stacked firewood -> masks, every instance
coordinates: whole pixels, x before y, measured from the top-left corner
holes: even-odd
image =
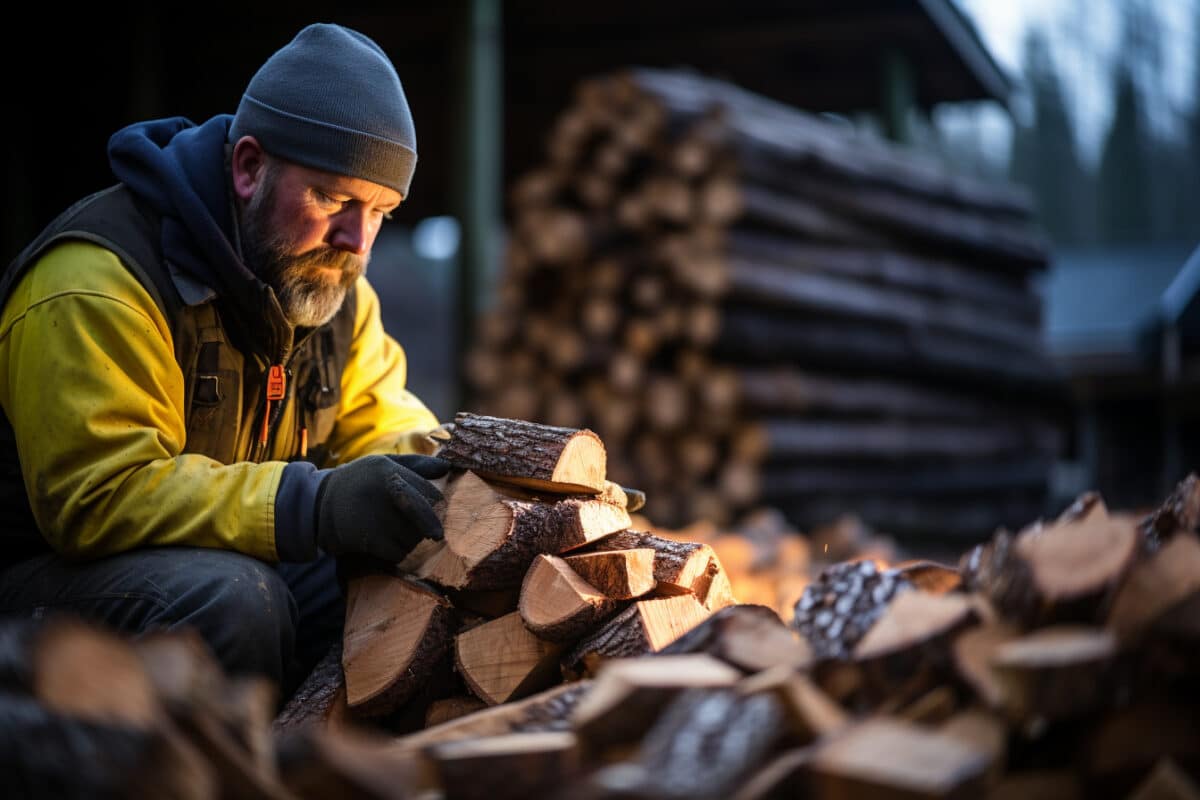
[[[1096,493],[1083,495],[1062,513],[1014,532],[1002,529],[951,564],[888,565],[864,556],[829,565],[806,587],[785,622],[771,608],[742,602],[716,611],[666,645],[578,660],[588,675],[507,703],[457,697],[422,706],[425,729],[399,736],[364,724],[345,703],[356,678],[386,672],[389,664],[411,663],[410,650],[391,630],[414,625],[398,606],[371,631],[346,632],[347,651],[369,639],[401,645],[366,670],[333,654],[270,726],[271,686],[222,675],[198,641],[184,633],[158,634],[130,642],[60,618],[0,627],[1,784],[7,796],[103,797],[406,798],[665,798],[757,800],[803,796],[826,800],[869,798],[1200,798],[1200,696],[1196,688],[1200,667],[1200,480],[1192,474],[1149,517],[1110,511]],[[494,675],[526,660],[498,643],[489,660]],[[362,619],[363,583],[349,617]],[[583,572],[570,571],[555,581],[581,584]],[[325,674],[341,691],[315,690]],[[339,714],[311,712],[339,705]],[[643,626],[656,615],[638,611]]]
[[[964,555],[957,567],[929,563],[896,568],[862,558],[829,566],[804,591],[787,626],[767,607],[744,603],[719,611],[655,655],[606,663],[581,693],[562,687],[513,705],[459,718],[395,741],[393,753],[423,766],[426,787],[448,798],[560,797],[565,798],[940,798],[1200,798],[1200,696],[1196,689],[1200,635],[1200,483],[1191,475],[1151,518],[1110,512],[1095,493],[1083,496],[1062,514],[1014,533],[1004,530]]]
[[[480,412],[596,430],[611,447],[613,481],[646,489],[651,518],[678,527],[702,518],[724,525],[759,502],[776,505],[802,528],[827,523],[846,511],[897,533],[985,535],[998,523],[1017,525],[1042,513],[1050,466],[1062,439],[1053,418],[1062,394],[1040,344],[1040,301],[1031,281],[1048,260],[1025,194],[1011,186],[966,179],[904,150],[711,79],[681,72],[643,70],[585,81],[548,136],[546,161],[512,186],[509,250],[494,305],[483,317],[466,367]]]
[[[454,466],[444,490],[443,540],[422,542],[394,572],[370,572],[348,580],[346,624],[340,656],[332,656],[302,691],[285,716],[288,724],[304,722],[314,716],[376,721],[389,729],[517,699],[562,682],[587,677],[606,659],[658,651],[734,598],[718,557],[709,545],[670,540],[632,529],[627,492],[606,479],[606,448],[591,430],[554,427],[518,420],[460,413],[438,453]]]

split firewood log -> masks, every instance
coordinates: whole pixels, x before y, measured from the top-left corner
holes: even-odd
[[[1200,480],[1195,473],[1191,473],[1180,482],[1157,510],[1141,522],[1139,529],[1145,538],[1148,548],[1152,550],[1156,549],[1180,531],[1200,532]]]
[[[594,631],[586,635],[562,658],[563,675],[573,679],[592,674],[605,659],[631,657],[659,651],[704,620],[709,614],[693,595],[685,594],[638,601]]]
[[[706,655],[667,656],[657,655],[653,657],[619,659],[607,662],[600,667],[592,689],[575,708],[571,718],[572,728],[590,753],[599,754],[611,748],[627,748],[641,739],[672,699],[687,689],[727,687],[734,685],[742,675],[731,667]]]
[[[629,550],[616,550],[568,556],[565,560],[568,566],[582,578],[611,600],[628,600],[647,594],[655,587],[654,569],[655,551],[649,547]]]
[[[389,713],[410,699],[428,682],[435,667],[445,655],[450,644],[453,610],[448,600],[427,586],[413,579],[388,575],[366,575],[349,581],[342,659],[348,706],[359,716],[376,716]]]
[[[577,548],[625,528],[630,524],[628,513],[619,506],[595,499],[567,498],[549,502],[533,499],[520,499],[500,486],[486,481],[468,471],[454,479],[447,488],[444,521],[445,541],[417,548],[399,568],[448,588],[476,590],[501,590],[517,587],[536,556],[543,553],[556,554]]]
[[[952,643],[960,632],[977,621],[977,613],[970,597],[959,593],[937,595],[915,590],[898,594],[854,648],[853,657],[862,672],[868,688],[880,699],[890,697],[894,701],[905,702],[904,690],[915,695],[932,688],[950,672]],[[922,685],[921,674],[928,675],[929,685]]]
[[[311,725],[339,728],[345,725],[349,714],[346,696],[345,678],[342,666],[342,642],[337,642],[313,669],[301,685],[283,707],[273,724],[273,731],[277,736],[294,729]]]
[[[633,760],[602,769],[590,776],[593,788],[627,797],[686,798],[728,798],[744,780],[763,764],[786,730],[785,714],[775,696],[768,694],[743,695],[731,689],[690,689],[673,700],[644,738]]]
[[[820,744],[807,766],[813,796],[818,798],[865,797],[947,798],[955,797],[983,797],[987,772],[993,755],[970,742],[956,739],[913,724],[885,718],[877,718],[854,726]]]
[[[746,673],[755,673],[780,665],[796,670],[811,668],[814,658],[809,644],[781,621],[776,613],[766,606],[749,604],[739,604],[719,610],[662,650],[662,654],[706,653],[736,667]]]
[[[654,564],[655,593],[664,596],[672,594],[689,593],[695,596],[707,610],[714,611],[734,603],[732,589],[716,554],[709,545],[696,542],[677,542],[642,531],[627,530],[615,535],[602,538],[591,548],[596,552],[616,550],[651,549],[655,551]]]
[[[397,754],[420,752],[433,743],[499,735],[507,733],[569,730],[571,716],[576,706],[595,684],[591,678],[571,683],[563,683],[523,699],[486,708],[395,739],[391,750]]]
[[[1078,716],[1099,710],[1114,700],[1119,678],[1116,670],[1117,640],[1108,630],[1063,625],[1049,627],[999,645],[993,653],[990,663],[1003,688],[1003,706],[1010,719],[1016,722],[1025,722],[1036,719],[1055,720]]]
[[[553,427],[521,420],[500,418],[462,412],[457,415],[451,439],[440,447],[438,455],[457,467],[499,481],[518,484],[542,491],[569,494],[597,494],[605,489],[606,455],[603,443],[592,431]]]
[[[1093,502],[1083,514],[1046,525],[1036,524],[1015,535],[1002,530],[988,543],[979,546],[963,557],[961,567],[966,588],[984,593],[1002,614],[1029,627],[1057,622],[1098,623],[1106,616],[1113,595],[1134,563],[1138,550],[1139,535],[1133,519],[1119,515],[1110,515],[1102,502]]]
[[[552,642],[566,642],[575,640],[617,612],[624,604],[609,597],[587,582],[570,567],[566,561],[555,556],[539,555],[526,574],[522,587],[519,604],[520,616],[527,628],[537,637]]]
[[[511,733],[488,737],[437,743],[426,748],[426,756],[433,763],[445,797],[466,800],[520,800],[524,798],[544,796],[574,780],[580,768],[578,748],[574,734],[566,731],[553,732]]]
[[[954,663],[959,676],[989,708],[1002,708],[1006,690],[992,668],[992,660],[1000,647],[1020,637],[1020,630],[1003,622],[991,622],[973,628],[964,632],[953,641]]]
[[[558,667],[558,659],[562,649],[560,645],[538,638],[527,629],[519,613],[515,612],[461,632],[455,639],[455,664],[471,691],[490,706],[524,697],[546,688],[561,678]]]
[[[1152,555],[1134,566],[1116,595],[1107,623],[1123,642],[1134,642],[1148,632],[1157,620],[1173,608],[1183,604],[1200,593],[1200,537],[1189,530],[1176,533]]]
[[[351,797],[366,800],[409,800],[436,788],[424,775],[424,764],[415,753],[396,754],[389,738],[356,728],[335,731],[325,728],[311,726],[291,729],[279,738],[279,769],[287,788],[293,796],[302,800],[321,800],[334,797]]]

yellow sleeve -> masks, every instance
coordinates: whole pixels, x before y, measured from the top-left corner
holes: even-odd
[[[151,297],[112,252],[90,243],[70,242],[54,247],[19,281],[0,316],[0,403],[15,431],[24,482],[40,530],[55,550],[70,557],[98,557],[144,546],[183,545],[231,549],[266,560],[277,560],[274,536],[274,502],[283,463],[223,465],[203,455],[181,454],[186,438],[183,377],[175,359],[169,326]]]
[[[357,304],[354,333],[348,361],[342,376],[342,397],[338,418],[330,437],[329,448],[337,463],[343,463],[363,455],[383,453],[430,453],[433,445],[425,435],[439,425],[436,417],[419,399],[406,389],[407,367],[405,353],[398,343],[386,333],[382,325],[378,296],[363,277],[356,284]]]

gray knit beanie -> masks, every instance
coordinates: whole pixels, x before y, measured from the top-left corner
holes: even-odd
[[[268,153],[312,168],[366,180],[394,189],[406,198],[417,158],[414,127],[411,113],[397,73],[383,50],[367,36],[339,25],[320,23],[304,27],[290,43],[273,54],[252,78],[240,102],[229,133],[230,143],[248,135],[256,138]]]

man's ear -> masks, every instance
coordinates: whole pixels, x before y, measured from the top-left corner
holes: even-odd
[[[264,177],[266,170],[266,154],[255,137],[243,136],[234,145],[231,164],[232,184],[235,195],[244,203],[254,195]]]

